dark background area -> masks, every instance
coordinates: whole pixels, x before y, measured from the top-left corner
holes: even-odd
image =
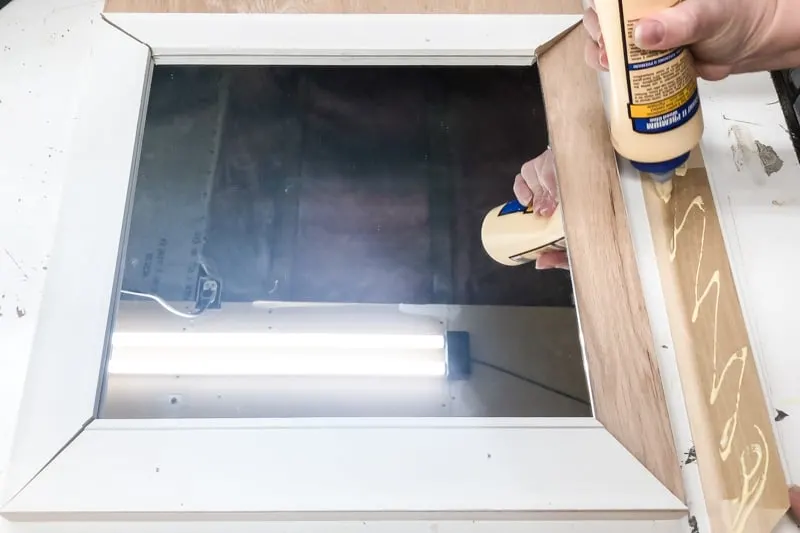
[[[791,136],[798,159],[800,160],[800,68],[786,70],[773,72],[772,76],[781,105],[785,115],[790,136]]]
[[[183,157],[190,162],[217,148],[218,155],[204,220],[199,252],[222,278],[224,301],[268,300],[377,303],[438,303],[486,305],[572,306],[571,283],[567,271],[536,271],[533,266],[507,267],[494,263],[484,252],[480,239],[481,220],[491,208],[513,198],[512,183],[521,165],[547,147],[546,125],[537,68],[259,67],[157,67],[152,87],[143,150],[147,172],[140,172],[133,212],[169,180],[191,179],[158,163],[157,158],[175,157],[162,149],[165,145],[197,152]],[[202,120],[193,120],[219,100],[222,92],[227,94],[219,146],[180,143],[177,136]],[[139,271],[137,284],[124,283],[126,289],[153,292],[155,286],[166,299],[181,299],[180,291],[169,295],[169,283],[152,283]],[[136,241],[153,228],[153,220],[133,217],[130,241]],[[162,212],[165,227],[171,218]]]

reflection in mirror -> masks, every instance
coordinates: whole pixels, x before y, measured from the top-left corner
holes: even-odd
[[[103,418],[291,417],[515,417],[592,416],[568,270],[537,270],[529,260],[545,250],[556,254],[563,244],[559,209],[552,218],[531,216],[528,200],[538,172],[546,183],[547,157],[537,159],[518,177],[521,166],[544,152],[548,142],[537,68],[254,67],[155,67],[121,271],[121,287],[100,411]]]

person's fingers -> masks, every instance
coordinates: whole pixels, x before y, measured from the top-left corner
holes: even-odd
[[[800,487],[796,486],[792,486],[789,490],[790,508],[790,513],[795,521],[800,522]]]
[[[689,45],[713,36],[714,29],[720,27],[718,19],[720,15],[717,3],[704,0],[684,0],[673,7],[662,11],[652,16],[641,19],[637,24],[634,30],[634,38],[637,45],[641,48],[651,50],[665,50],[677,47]]]
[[[556,208],[557,203],[553,197],[547,192],[542,189],[541,192],[534,196],[533,207],[534,212],[539,216],[548,217],[552,216]]]
[[[601,31],[598,17],[596,11],[590,7],[584,11],[583,18],[583,25],[592,40],[598,42],[601,36]]]
[[[702,78],[709,81],[719,81],[729,76],[732,72],[732,68],[727,65],[720,65],[698,62],[696,62],[695,66],[698,75]]]
[[[552,198],[558,200],[558,190],[556,176],[555,162],[553,154],[550,148],[549,148],[538,157],[534,159],[534,164],[539,182]]]
[[[533,199],[533,193],[524,180],[521,174],[517,174],[513,186],[513,191],[515,196],[519,203],[526,206],[530,204]]]
[[[600,71],[607,70],[607,62],[605,68],[600,61],[601,54],[601,50],[598,44],[590,39],[586,39],[584,54],[586,64],[592,69]]]
[[[525,163],[522,167],[520,173],[524,182],[528,186],[532,193],[532,206],[535,213],[541,216],[550,216],[555,209],[556,205],[555,199],[543,185],[540,179],[538,170],[539,160],[547,153],[544,153],[539,156]]]
[[[536,270],[546,270],[555,268],[562,269],[569,269],[569,265],[567,253],[562,251],[553,251],[549,252],[546,252],[540,255],[536,261]]]
[[[535,202],[537,196],[542,192],[542,187],[538,179],[535,163],[535,159],[532,159],[523,164],[520,170],[520,175],[525,184],[532,193],[532,198]]]

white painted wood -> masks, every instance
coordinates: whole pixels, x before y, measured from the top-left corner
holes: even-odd
[[[151,419],[97,419],[91,422],[92,430],[114,431],[119,430],[163,430],[280,429],[319,429],[334,428],[338,430],[345,429],[483,429],[492,428],[525,430],[530,429],[544,430],[553,428],[562,429],[590,429],[603,428],[596,419],[575,417],[567,418],[556,417],[550,418],[452,417],[428,417],[424,418],[398,417],[386,418],[364,417],[340,418],[333,417],[319,418],[213,418],[193,419],[186,418],[172,419],[167,418]]]
[[[6,479],[6,499],[18,491],[92,419],[100,380],[107,324],[109,318],[129,184],[136,160],[141,110],[151,65],[147,48],[100,21],[95,25],[96,39],[86,86],[87,91],[80,107],[60,217],[49,266],[49,278],[44,290],[19,417],[15,446]]]
[[[157,65],[233,65],[237,66],[264,65],[343,66],[400,66],[417,65],[440,66],[530,66],[533,61],[531,54],[516,56],[507,55],[499,56],[475,55],[445,55],[427,56],[397,55],[389,57],[376,55],[322,57],[318,56],[298,56],[273,54],[268,56],[250,55],[164,55],[154,58]]]
[[[220,428],[214,420],[195,422],[195,429],[187,429],[183,422],[168,430],[168,421],[141,420],[129,425],[127,421],[93,423],[2,512],[8,518],[27,513],[104,513],[120,512],[148,515],[165,513],[340,513],[355,519],[371,513],[451,513],[510,512],[514,513],[626,511],[685,512],[685,507],[594,420],[571,421],[564,427],[542,425],[528,428],[476,427],[360,427],[336,427],[336,420],[327,427],[229,427]]]
[[[149,45],[157,63],[187,62],[209,64],[386,64],[388,56],[390,64],[532,64],[537,48],[579,21],[581,15],[468,15],[446,14],[411,15],[337,14],[170,14],[108,13],[103,16],[137,39]]]
[[[17,0],[0,10],[0,132],[0,479],[6,468],[40,306],[57,219],[80,85],[84,83],[92,24],[91,13],[99,12],[102,1],[88,2],[77,9],[63,9],[63,0]],[[58,86],[57,98],[53,89]]]
[[[9,524],[6,533],[106,533],[110,531],[117,533],[339,533],[558,533],[690,533],[687,520],[683,519],[661,521],[642,520],[532,521],[484,520],[450,521],[446,520],[386,521],[367,520],[363,521],[277,521],[260,522],[256,521],[235,522],[199,521],[182,524],[174,522],[125,522],[112,524],[100,522],[44,523],[19,523]]]

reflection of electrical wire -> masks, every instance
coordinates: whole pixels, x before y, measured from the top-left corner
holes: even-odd
[[[471,360],[473,364],[480,365],[515,378],[543,389],[558,395],[582,404],[588,406],[590,406],[589,402],[581,398],[559,390],[540,382],[507,369],[485,361],[473,358]]]
[[[193,312],[182,312],[172,306],[162,298],[153,294],[131,291],[122,289],[120,292],[126,295],[149,299],[157,303],[170,313],[179,317],[189,319],[194,318],[200,315],[208,309],[208,307],[213,300],[213,298],[209,300],[207,305]]]

